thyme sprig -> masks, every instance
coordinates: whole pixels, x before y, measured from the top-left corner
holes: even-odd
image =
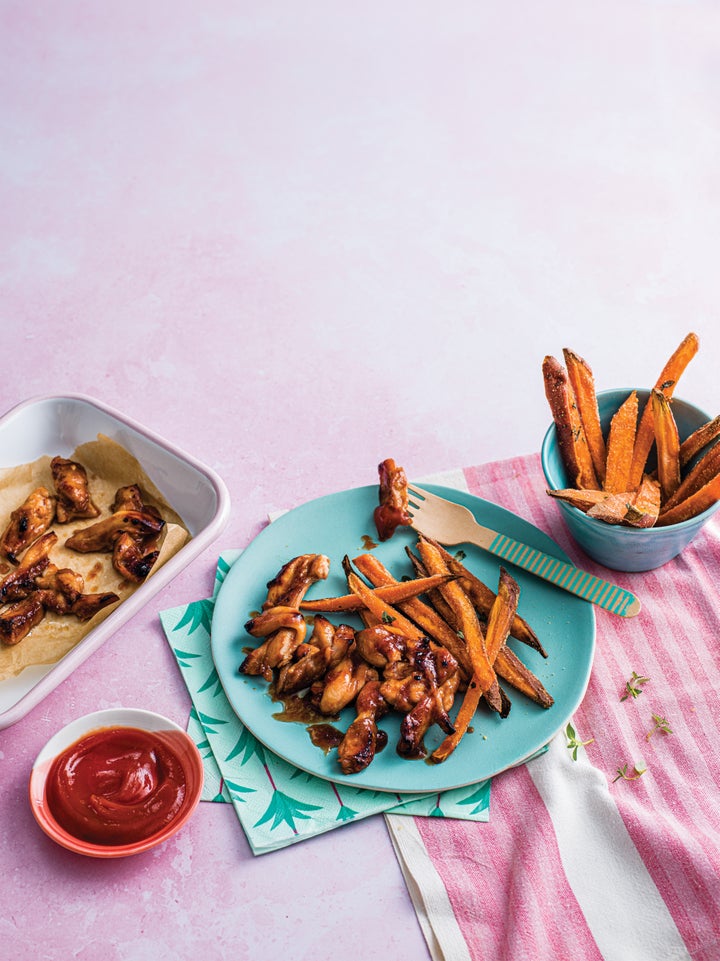
[[[646,740],[649,740],[656,732],[660,732],[664,734],[671,734],[673,733],[668,721],[663,717],[653,713],[652,718],[654,723],[652,728],[646,735]]]
[[[643,760],[635,762],[632,772],[628,773],[628,763],[617,769],[617,773],[612,783],[614,783],[621,779],[628,781],[638,780],[641,776],[645,774],[647,770],[647,766]]]
[[[587,745],[593,742],[594,738],[583,741],[577,735],[572,723],[568,723],[565,730],[565,734],[567,741],[566,747],[571,751],[573,760],[577,760],[579,748]]]
[[[631,697],[635,700],[642,692],[642,688],[651,678],[642,676],[633,671],[630,679],[626,682],[624,694],[620,697],[620,701],[624,701]]]

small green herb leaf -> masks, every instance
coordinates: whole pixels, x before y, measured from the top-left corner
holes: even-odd
[[[647,770],[647,766],[644,760],[639,760],[634,764],[632,772],[628,773],[628,765],[626,764],[617,769],[616,777],[613,780],[612,784],[621,779],[628,781],[638,780]]]
[[[665,734],[671,734],[673,733],[668,721],[663,717],[653,713],[652,716],[653,722],[653,726],[650,731],[646,735],[646,739],[648,740],[657,732],[661,732]]]
[[[638,697],[642,692],[642,688],[650,679],[647,677],[642,676],[633,671],[631,677],[626,683],[624,692],[619,700],[624,701],[631,697],[634,699]]]
[[[593,742],[594,738],[583,741],[578,737],[572,724],[568,723],[565,730],[565,734],[567,742],[566,747],[571,751],[573,760],[577,760],[578,751],[581,746],[585,746]]]

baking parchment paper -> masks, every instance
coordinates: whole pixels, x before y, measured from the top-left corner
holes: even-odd
[[[119,444],[100,433],[95,440],[79,445],[68,458],[83,465],[87,472],[91,497],[102,513],[96,518],[87,520],[76,519],[64,524],[54,523],[51,527],[58,535],[58,540],[50,555],[50,562],[61,568],[68,567],[82,574],[85,581],[85,593],[115,592],[121,599],[83,624],[73,615],[62,616],[48,612],[40,623],[18,644],[11,646],[0,643],[0,682],[16,675],[31,665],[56,663],[141,585],[131,584],[114,570],[111,553],[82,554],[63,547],[64,543],[76,530],[95,524],[110,514],[117,488],[136,483],[142,491],[144,503],[157,507],[166,522],[158,559],[151,572],[149,578],[190,539],[190,535],[181,518],[165,500],[135,458]],[[47,454],[33,462],[0,471],[0,534],[6,529],[11,514],[36,487],[45,486],[51,494],[55,494],[50,465],[52,457]],[[0,579],[13,568],[10,562],[0,558]]]

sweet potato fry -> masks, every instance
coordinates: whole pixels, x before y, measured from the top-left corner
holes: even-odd
[[[427,598],[429,603],[439,616],[452,630],[456,631],[460,630],[456,615],[438,589],[436,589],[428,592]],[[416,573],[416,576],[428,576],[428,573],[421,559],[416,555],[406,546],[405,551]]]
[[[496,675],[488,658],[485,646],[485,639],[474,606],[457,581],[450,581],[439,589],[445,599],[455,612],[473,665],[474,678],[479,684],[481,693],[490,707],[499,712],[503,709]],[[447,573],[448,569],[439,551],[433,543],[421,537],[418,543],[420,555],[429,573]]]
[[[680,446],[680,463],[682,469],[704,448],[720,437],[720,414],[700,427],[689,436]]]
[[[717,474],[703,487],[667,511],[661,511],[658,519],[657,526],[665,526],[681,522],[696,516],[715,504],[720,498],[720,474]]]
[[[497,675],[517,690],[544,708],[550,708],[555,701],[536,676],[528,669],[511,649],[505,645],[500,650],[495,660],[494,667]]]
[[[604,480],[606,467],[606,444],[601,427],[593,372],[586,361],[568,348],[564,348],[563,353],[567,371],[586,438],[596,476],[601,485]]]
[[[660,492],[658,483],[645,474],[640,487],[637,491],[629,491],[618,493],[612,493],[605,491],[580,491],[571,489],[555,490],[547,490],[548,494],[557,499],[562,500],[574,506],[591,516],[612,524],[623,524],[636,527],[650,527],[654,525],[658,515],[660,504]]]
[[[672,495],[663,502],[662,509],[663,513],[673,508],[706,485],[720,472],[720,445],[715,445],[704,455],[688,473]]]
[[[392,605],[396,605],[438,587],[443,583],[456,577],[452,574],[446,574],[400,582],[391,580],[380,586],[376,586],[375,593],[384,601]],[[335,597],[306,600],[301,602],[300,609],[305,611],[322,613],[355,611],[364,606],[364,602],[356,592]]]
[[[666,397],[671,397],[680,377],[699,348],[699,337],[691,332],[682,341],[667,361],[654,385],[656,389],[662,390]],[[653,419],[652,402],[650,398],[644,408],[637,431],[628,485],[629,490],[639,486],[651,448],[655,439]]]
[[[472,674],[472,667],[467,649],[457,634],[435,610],[417,597],[413,597],[398,604],[399,609],[409,618],[428,636],[437,643],[446,648],[456,659],[462,676],[466,681]],[[354,562],[357,568],[375,587],[375,592],[379,593],[378,587],[393,585],[398,583],[375,555],[363,554],[356,558]]]
[[[481,683],[474,675],[465,692],[461,705],[454,722],[454,732],[446,737],[430,756],[430,760],[435,763],[440,763],[446,760],[456,748],[466,733],[483,695]]]
[[[679,438],[677,426],[670,405],[670,401],[660,389],[652,389],[651,396],[657,456],[657,474],[660,486],[662,500],[667,501],[675,492],[680,485]]]
[[[512,577],[501,567],[499,582],[499,588],[489,617],[487,634],[483,646],[483,653],[490,663],[494,662],[499,652],[504,646],[516,610],[519,593],[519,587]],[[469,685],[455,721],[453,732],[447,736],[431,756],[431,760],[436,763],[444,761],[456,748],[465,734],[479,702],[482,685],[476,671]],[[473,664],[476,663],[472,649]],[[424,545],[420,543],[421,554]]]
[[[378,623],[389,623],[395,629],[399,631],[409,638],[418,639],[423,636],[421,631],[397,609],[377,596],[373,590],[364,583],[360,577],[351,570],[348,570],[347,579],[350,590],[361,598],[365,606]]]
[[[607,524],[618,525],[626,523],[626,519],[630,508],[630,496],[625,493],[620,493],[616,494],[609,494],[606,499],[597,503],[587,510],[588,516],[601,520]]]
[[[458,575],[460,584],[481,616],[487,618],[495,600],[496,595],[483,581],[469,571],[458,558],[450,554],[445,548],[438,544],[437,547],[449,570]],[[530,626],[521,616],[515,613],[510,630],[511,636],[532,648],[546,658],[547,654],[534,630]]]
[[[631,496],[629,507],[624,521],[631,526],[642,528],[648,528],[654,526],[659,514],[661,502],[661,494],[659,482],[649,475],[644,474],[639,487]]]
[[[498,591],[489,615],[485,638],[485,644],[488,660],[493,664],[499,651],[507,640],[513,620],[516,614],[519,595],[519,586],[513,577],[509,574],[505,568],[500,567]]]
[[[598,488],[599,484],[595,472],[586,436],[566,368],[555,357],[545,356],[542,367],[545,392],[557,432],[558,444],[568,478],[569,484],[584,488]]]
[[[630,480],[630,476],[636,433],[638,409],[637,391],[632,391],[612,418],[607,443],[607,462],[604,489],[612,493],[620,493],[633,489]]]
[[[556,499],[561,500],[585,512],[589,512],[593,508],[606,503],[612,502],[618,497],[624,496],[607,491],[567,488],[565,489],[548,489],[547,494]]]

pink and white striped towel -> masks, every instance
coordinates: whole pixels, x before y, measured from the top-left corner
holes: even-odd
[[[388,827],[434,961],[576,961],[718,961],[720,955],[720,524],[714,518],[680,557],[654,572],[613,575],[611,580],[636,592],[644,606],[639,616],[627,622],[598,610],[596,659],[587,693],[572,721],[580,739],[592,740],[573,761],[564,733],[558,734],[545,755],[494,778],[489,824],[387,817]],[[607,578],[607,571],[590,561],[569,539],[555,504],[547,495],[537,454],[478,467],[440,478],[515,512],[551,535],[578,565]],[[638,696],[620,700],[633,671],[648,679]],[[636,780],[614,779],[625,764],[629,775],[641,760],[648,770]],[[666,720],[672,732],[647,736],[654,725],[653,714]]]

